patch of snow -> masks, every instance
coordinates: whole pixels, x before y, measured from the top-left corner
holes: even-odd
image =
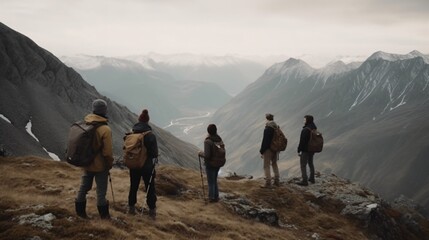
[[[86,55],[76,55],[74,56],[63,56],[61,57],[61,61],[67,65],[74,68],[84,70],[93,69],[98,67],[101,66],[101,57],[92,56]]]
[[[330,111],[326,116],[327,117],[329,117],[333,112],[334,111]]]
[[[31,116],[25,128],[28,134],[33,137],[36,141],[40,143],[39,139],[36,137],[32,131],[32,127]],[[51,159],[55,160],[60,161],[59,157],[55,154],[51,152],[49,152],[46,148],[42,146],[43,150],[51,157]]]
[[[52,221],[56,219],[55,215],[54,215],[51,213],[50,213],[40,216],[34,213],[29,214],[20,216],[18,220],[20,225],[27,224],[29,224],[35,227],[38,227],[44,229],[48,229],[48,230],[53,228],[52,223]]]
[[[156,62],[163,63],[173,66],[216,66],[218,67],[230,65],[234,65],[246,60],[230,55],[221,56],[199,55],[185,53],[183,54],[178,54],[166,55],[154,53],[150,53],[146,56],[152,59]]]
[[[368,209],[374,209],[378,207],[378,204],[376,203],[372,203],[374,204],[370,204],[366,206]]]
[[[32,126],[31,117],[30,117],[29,121],[26,126],[25,128],[28,134],[33,137],[36,141],[40,143],[40,142],[37,137],[33,134],[32,130]]]
[[[12,124],[10,120],[5,116],[2,114],[0,114],[0,118],[1,118],[10,124]]]

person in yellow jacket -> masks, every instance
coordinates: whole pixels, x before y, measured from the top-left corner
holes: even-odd
[[[88,192],[92,187],[94,179],[96,183],[97,202],[97,206],[99,214],[102,219],[106,219],[110,218],[109,209],[109,204],[106,198],[109,171],[112,167],[113,161],[112,133],[110,128],[107,124],[108,121],[107,116],[107,103],[101,99],[95,99],[92,104],[92,113],[87,115],[84,119],[87,124],[104,123],[96,129],[96,133],[93,142],[93,149],[98,152],[93,162],[88,166],[83,168],[83,175],[81,179],[81,183],[75,202],[75,207],[77,215],[83,218],[88,218],[86,211],[86,196]]]

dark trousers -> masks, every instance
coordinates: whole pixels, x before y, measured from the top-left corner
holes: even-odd
[[[219,169],[221,168],[217,167],[214,167],[206,166],[206,170],[208,185],[208,195],[210,200],[214,200],[219,198],[218,183],[217,181]]]
[[[146,202],[150,209],[155,209],[156,207],[157,195],[156,197],[155,180],[156,173],[153,165],[146,166],[146,164],[143,168],[139,169],[130,169],[130,187],[128,199],[128,206],[134,206],[137,202],[137,193],[140,183],[140,179],[143,179],[147,193],[146,198]],[[153,175],[151,180],[152,171],[153,169]],[[149,192],[147,190],[149,186]],[[150,187],[149,185],[150,182]]]
[[[310,171],[310,179],[314,180],[315,171],[313,161],[314,153],[304,152],[302,152],[300,159],[300,164],[302,176],[302,180],[303,182],[307,182],[308,181],[307,172],[306,166],[309,165]]]
[[[103,206],[107,205],[106,195],[108,183],[108,177],[109,171],[97,172],[91,172],[84,170],[84,173],[81,178],[81,184],[78,193],[77,192],[76,202],[85,202],[86,200],[86,196],[89,190],[91,190],[93,184],[94,178],[97,186],[96,188],[97,200],[97,206]]]

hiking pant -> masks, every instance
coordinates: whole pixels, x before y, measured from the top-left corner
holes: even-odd
[[[79,190],[77,194],[76,202],[85,202],[86,200],[86,196],[89,190],[91,190],[93,183],[94,178],[95,178],[96,186],[97,202],[97,206],[106,206],[107,204],[106,195],[108,184],[108,176],[109,172],[108,170],[101,172],[91,172],[84,170],[84,174],[81,178],[81,184]]]
[[[272,150],[268,149],[264,152],[263,156],[264,162],[264,167],[265,179],[267,183],[271,184],[271,172],[270,165],[272,166],[274,175],[275,181],[279,181],[279,171],[277,163],[277,152],[273,152]]]
[[[156,166],[152,164],[146,164],[140,169],[130,169],[130,186],[128,200],[128,206],[134,206],[137,202],[137,193],[140,183],[140,179],[143,179],[147,193],[146,198],[146,202],[150,209],[155,209],[156,207],[157,195],[156,197],[155,180],[156,172],[154,168]],[[151,180],[152,171],[153,169],[153,175]],[[147,190],[149,186],[149,192]]]
[[[215,167],[207,166],[206,164],[206,170],[208,185],[208,196],[210,200],[215,200],[219,198],[218,183],[217,179],[218,177],[219,167]]]
[[[302,152],[300,159],[300,164],[302,176],[302,180],[303,182],[307,182],[308,181],[306,165],[308,164],[310,169],[310,179],[314,179],[315,173],[315,171],[313,161],[314,153],[306,152]]]

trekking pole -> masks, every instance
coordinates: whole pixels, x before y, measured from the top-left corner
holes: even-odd
[[[207,202],[205,192],[204,183],[202,171],[201,157],[199,156],[200,173],[201,177],[202,185],[203,192],[203,196],[205,204],[207,204]]]
[[[111,172],[108,173],[109,179],[109,180],[111,188],[112,195],[113,205],[115,205],[114,193],[113,188],[112,179],[110,173]]]
[[[151,185],[153,180],[153,176],[155,171],[155,167],[158,162],[158,158],[154,158],[152,159],[153,163],[153,167],[150,178],[148,186],[146,190],[146,196],[147,198]],[[142,215],[143,213],[144,205],[145,205],[143,200],[142,209]]]

